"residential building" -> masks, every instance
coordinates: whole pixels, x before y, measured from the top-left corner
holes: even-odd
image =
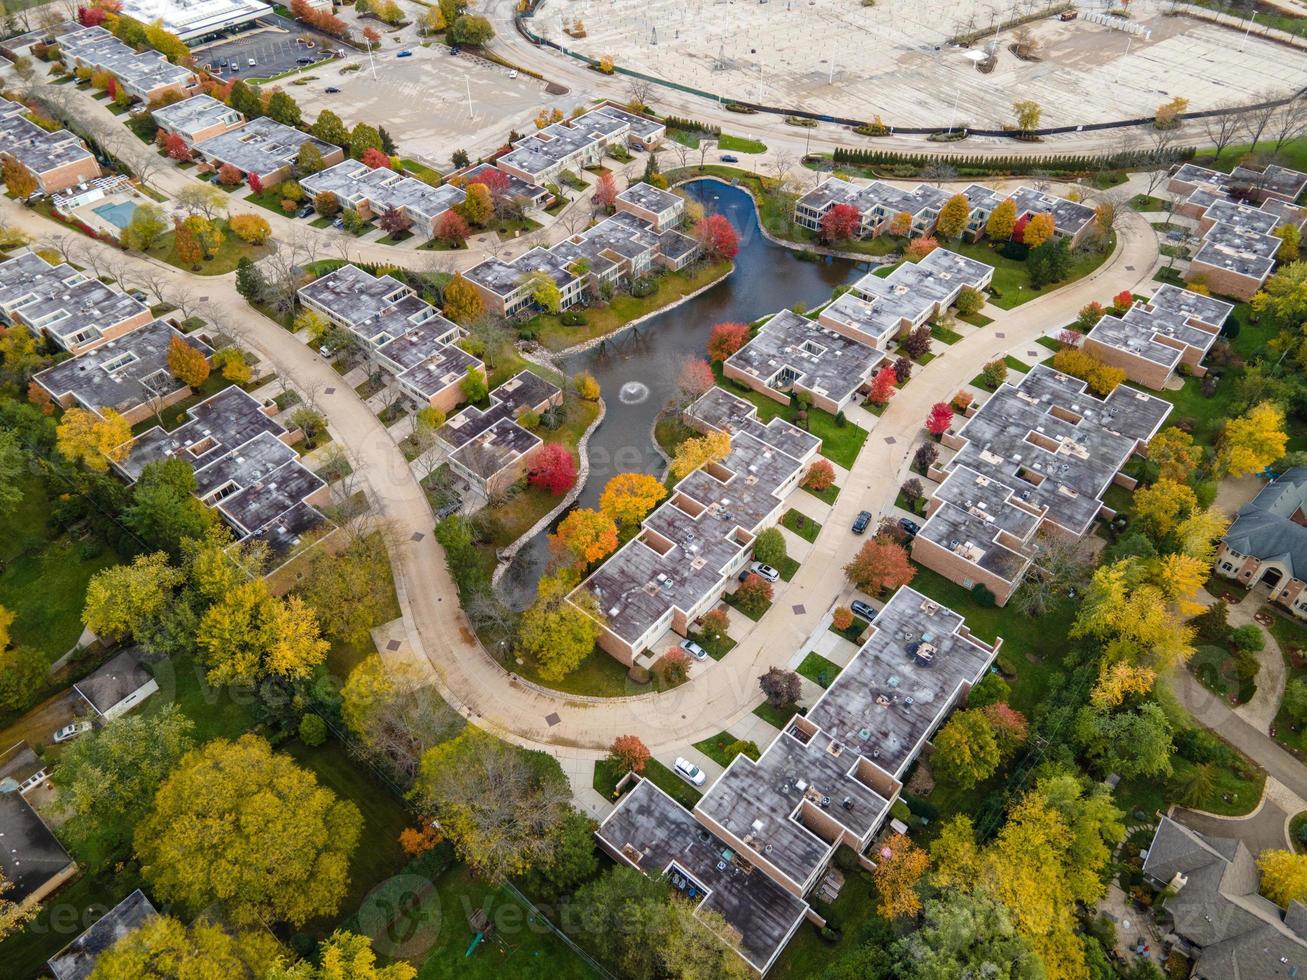
[[[561,309],[567,309],[576,304],[582,297],[586,280],[569,269],[571,260],[542,247],[538,246],[509,261],[494,259],[484,260],[463,275],[476,289],[487,312],[504,317],[512,317],[525,312],[534,304],[535,277],[544,276],[551,280],[559,291]]]
[[[470,404],[447,421],[437,435],[449,449],[448,461],[451,468],[485,496],[489,497],[507,488],[527,474],[537,451],[543,444],[542,439],[518,423],[517,419],[524,412],[541,413],[562,402],[562,389],[528,370],[523,370],[490,392],[490,407],[484,411]]]
[[[378,218],[388,210],[396,209],[402,212],[412,224],[414,233],[429,239],[436,234],[437,222],[448,210],[464,201],[465,193],[461,188],[448,183],[436,187],[403,173],[385,167],[371,168],[357,160],[344,160],[336,165],[301,180],[300,185],[310,199],[321,193],[328,192],[334,194],[342,206],[355,210],[366,220]]]
[[[618,211],[632,214],[649,225],[657,232],[676,228],[682,220],[684,211],[684,198],[669,191],[660,189],[642,181],[629,186],[616,197],[616,207]]]
[[[840,413],[856,395],[869,389],[872,376],[887,356],[884,352],[790,310],[782,310],[766,321],[751,340],[722,364],[723,374],[781,403],[788,403],[792,392],[808,395],[814,406],[832,414]]]
[[[119,941],[156,917],[158,912],[140,889],[136,889],[48,961],[46,965],[56,980],[86,980],[94,970],[99,957]]]
[[[193,147],[196,159],[214,171],[227,164],[235,167],[246,178],[255,175],[264,186],[271,186],[293,176],[296,158],[304,144],[310,144],[318,149],[327,167],[341,162],[346,155],[340,147],[327,143],[301,131],[277,122],[268,117],[261,117],[248,122],[241,127],[204,140]]]
[[[44,762],[26,741],[21,741],[0,755],[0,786],[16,786],[19,793],[25,795],[43,784],[49,778],[49,772]]]
[[[944,248],[936,248],[918,263],[902,263],[885,278],[867,273],[817,315],[822,325],[866,345],[883,350],[895,339],[945,313],[955,302],[964,287],[982,291],[992,282],[993,267]]]
[[[125,0],[123,12],[147,24],[160,20],[166,29],[188,43],[207,39],[253,23],[262,17],[274,14],[272,6],[255,0],[156,0]]]
[[[89,675],[74,684],[73,688],[93,710],[97,718],[107,722],[119,717],[138,706],[159,689],[154,677],[145,668],[142,653],[139,647],[131,647],[120,652]]]
[[[84,67],[111,74],[129,95],[147,104],[170,93],[185,97],[199,92],[200,84],[196,74],[183,66],[171,64],[160,52],[147,48],[139,52],[116,38],[103,27],[96,26],[71,31],[58,38],[59,49],[71,67]]]
[[[33,777],[43,771],[30,747],[21,743],[6,754],[0,781],[0,838],[4,839],[0,852],[0,871],[13,887],[5,893],[4,899],[22,905],[34,904],[42,901],[76,874],[77,866],[26,797],[44,781]]]
[[[1188,373],[1201,377],[1207,372],[1202,362],[1216,340],[1224,323],[1234,308],[1233,304],[1169,284],[1157,287],[1150,301],[1137,301],[1121,316],[1106,314],[1085,336],[1083,348],[1101,360],[1124,370],[1128,379],[1161,391],[1182,365]]]
[[[983,583],[1001,605],[1007,602],[1029,566],[1035,534],[1041,530],[1075,540],[1087,534],[1098,515],[1113,516],[1102,500],[1112,483],[1132,490],[1136,482],[1121,471],[1133,454],[1144,450],[1172,410],[1169,402],[1122,385],[1104,399],[1090,393],[1084,382],[1037,364],[1019,384],[1004,384],[954,433],[946,433],[941,441],[955,452],[951,459],[932,466],[930,476],[942,483],[927,506],[927,519],[911,543],[913,559],[968,589]]]
[[[15,159],[32,174],[40,191],[48,195],[96,178],[100,175],[99,164],[78,137],[66,130],[50,132],[27,118],[28,109],[21,104],[0,98],[0,156]]]
[[[1216,571],[1223,576],[1234,579],[1250,589],[1265,585],[1271,600],[1300,618],[1307,619],[1307,513],[1307,467],[1294,467],[1273,479],[1248,503],[1241,508],[1223,538],[1216,559]]]
[[[777,418],[763,426],[754,406],[714,386],[687,411],[687,421],[704,431],[724,431],[732,438],[727,458],[688,474],[674,486],[669,498],[643,520],[641,531],[577,588],[592,594],[604,619],[599,645],[618,660],[631,666],[669,630],[687,636],[692,623],[716,603],[751,555],[755,535],[778,521],[789,493],[796,488],[819,449],[821,440]]]
[[[820,927],[825,921],[808,903],[840,845],[849,845],[869,869],[875,862],[864,854],[900,793],[904,775],[930,737],[995,661],[1002,640],[987,645],[970,634],[961,616],[906,586],[892,596],[871,624],[866,642],[806,715],[795,715],[756,761],[739,754],[689,813],[645,779],[624,795],[596,832],[601,847],[613,858],[652,875],[663,875],[696,906],[720,913],[734,932],[729,940],[754,970],[765,974],[805,918]]]
[[[202,94],[153,110],[151,115],[163,132],[179,136],[187,145],[192,147],[199,143],[239,128],[245,124],[245,117],[236,110],[207,94]]]
[[[486,374],[482,362],[455,345],[462,331],[398,280],[388,275],[377,277],[351,264],[336,270],[299,289],[300,300],[334,324],[353,333],[367,356],[393,377],[402,390],[419,405],[430,405],[448,413],[464,400],[461,384],[470,369]]]
[[[1233,978],[1292,978],[1307,970],[1307,905],[1294,901],[1285,910],[1258,893],[1259,875],[1255,858],[1243,840],[1201,834],[1164,815],[1159,823],[1144,860],[1143,877],[1156,888],[1170,892],[1164,907],[1171,920],[1170,932],[1163,938],[1192,959],[1194,980],[1229,980]]]
[[[7,325],[25,325],[35,334],[45,334],[62,349],[74,354],[79,354],[152,321],[151,311],[144,303],[64,263],[52,265],[30,250],[24,248],[0,264],[0,319]]]
[[[115,410],[133,425],[190,396],[193,390],[174,375],[169,368],[169,351],[175,339],[210,357],[213,351],[203,340],[185,334],[166,321],[154,320],[140,327],[36,374],[32,380],[64,408],[76,406],[98,413],[107,408]]]
[[[573,119],[552,124],[519,140],[509,152],[498,158],[496,167],[531,184],[542,185],[555,181],[564,170],[578,172],[586,167],[598,165],[610,145],[636,145],[645,150],[656,149],[665,135],[666,127],[658,121],[606,104]]]
[[[530,182],[500,169],[489,163],[480,163],[460,172],[447,176],[447,182],[457,178],[464,187],[473,182],[480,176],[504,187],[501,193],[503,197],[523,201],[526,208],[541,208],[547,205],[552,195],[545,187]],[[493,173],[493,177],[487,175]]]
[[[168,458],[182,459],[194,468],[199,499],[216,510],[238,540],[254,538],[266,541],[274,553],[286,553],[300,543],[302,536],[328,524],[317,508],[331,499],[327,483],[302,464],[292,445],[303,433],[289,429],[271,416],[276,413],[275,403],[261,404],[240,388],[232,385],[187,410],[188,421],[169,431],[158,425],[135,437],[127,458],[112,465],[128,482],[135,482],[149,463]]]
[[[1054,232],[1057,237],[1068,239],[1073,249],[1083,243],[1096,218],[1095,209],[1083,203],[1064,198],[1027,186],[1021,186],[1011,193],[1010,198],[1016,205],[1017,221],[1027,220],[1037,214],[1044,213],[1050,214],[1054,220]]]

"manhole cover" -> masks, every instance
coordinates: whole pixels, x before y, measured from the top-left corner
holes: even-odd
[[[1005,332],[996,332],[995,334],[996,338],[1001,339],[1005,339]]]
[[[885,438],[885,444],[892,445],[896,444],[896,437],[890,436]]]
[[[411,537],[412,542],[416,542],[421,541],[425,535],[421,532],[415,532]]]
[[[387,644],[387,649],[392,652],[399,650],[402,645],[400,641],[392,639]]]
[[[324,394],[329,395],[334,394],[336,390],[335,387],[329,387],[324,390]]]
[[[806,612],[806,607],[802,604],[796,604],[791,607],[795,615],[804,615]]]
[[[557,725],[562,721],[560,717],[556,712],[550,714],[545,717],[545,721],[549,727],[553,727]]]

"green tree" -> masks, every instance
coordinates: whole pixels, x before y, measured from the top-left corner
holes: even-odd
[[[761,531],[755,539],[753,555],[754,559],[777,569],[782,568],[786,561],[787,555],[784,536],[778,528],[772,527]]]
[[[1307,259],[1281,265],[1267,280],[1262,289],[1252,298],[1254,312],[1271,314],[1285,323],[1300,324],[1307,322]]]
[[[262,97],[258,87],[237,79],[232,88],[229,99],[230,106],[245,116],[248,121],[264,115]]]
[[[538,585],[536,601],[522,614],[516,641],[517,650],[536,664],[543,679],[553,681],[560,680],[577,668],[584,659],[590,655],[602,631],[602,619],[597,600],[587,590],[579,590],[569,602],[568,594],[576,584],[574,575],[561,571],[557,576],[545,576]]]
[[[449,34],[452,40],[460,44],[483,45],[494,36],[493,28],[487,19],[480,16],[463,14],[453,21],[449,29]]]
[[[195,496],[197,488],[193,469],[190,464],[179,458],[169,458],[147,463],[132,491],[132,500],[123,513],[124,520],[149,549],[165,551],[174,557],[180,556],[182,539],[203,537],[216,518],[213,512]]]
[[[569,784],[556,760],[545,753],[525,750],[502,741],[480,729],[468,726],[456,737],[425,751],[412,795],[423,811],[435,817],[459,854],[478,874],[495,883],[551,864],[557,856],[559,844],[571,814]]]
[[[393,616],[394,596],[389,560],[381,534],[365,537],[356,537],[340,552],[332,555],[320,548],[314,549],[296,589],[317,615],[324,634],[331,639],[361,645],[369,640],[371,630]]]
[[[82,622],[93,632],[102,637],[119,639],[134,635],[144,626],[159,616],[171,598],[173,590],[183,581],[183,572],[169,564],[168,557],[163,551],[150,554],[139,555],[129,564],[115,565],[97,572],[88,583]]]
[[[239,294],[249,302],[254,303],[261,302],[268,292],[268,285],[261,271],[248,256],[242,256],[238,261],[236,272],[236,288]]]
[[[290,94],[284,90],[276,90],[269,98],[267,106],[267,115],[277,122],[293,128],[299,127],[302,121],[301,109]]]
[[[483,372],[474,365],[469,365],[460,386],[463,396],[468,402],[477,403],[485,399],[489,393],[489,388]]]
[[[146,203],[137,206],[127,227],[121,234],[122,243],[130,248],[145,252],[156,244],[168,230],[170,226],[162,208],[154,204]]]
[[[301,145],[296,157],[295,172],[298,177],[302,178],[317,174],[325,168],[325,163],[322,153],[314,143],[307,141]]]
[[[349,146],[350,140],[349,133],[340,117],[329,109],[323,109],[310,129],[311,135],[323,141],[343,148]]]
[[[1041,961],[1017,932],[1006,909],[986,895],[950,890],[925,905],[925,920],[921,928],[900,940],[894,948],[894,958],[899,966],[896,976],[903,980],[953,980],[964,977],[983,977],[987,980],[1044,980],[1046,974]]]
[[[87,734],[69,744],[61,754],[53,775],[60,790],[60,800],[73,814],[67,827],[83,842],[98,838],[115,845],[129,839],[133,829],[149,808],[156,791],[192,747],[193,723],[173,703],[154,715],[131,714],[112,720],[101,729]]]
[[[21,711],[29,707],[48,682],[49,663],[45,653],[32,647],[20,646],[0,650],[0,710],[11,711]]]
[[[381,151],[381,141],[380,136],[376,128],[361,122],[354,126],[349,135],[349,144],[350,154],[353,159],[360,160],[367,149],[373,149]]]
[[[188,926],[168,915],[159,915],[124,935],[98,957],[88,980],[175,980],[180,977],[259,980],[277,963],[282,948],[271,932],[261,927],[233,933],[219,924],[202,918]]]
[[[991,724],[980,711],[965,710],[957,712],[934,738],[935,751],[930,758],[931,768],[937,775],[963,789],[968,789],[990,777],[996,771],[1002,756]]]
[[[248,734],[233,742],[218,738],[187,754],[159,789],[150,812],[137,826],[134,845],[145,877],[157,896],[195,913],[217,902],[234,923],[241,926],[284,921],[298,927],[314,917],[335,914],[349,882],[349,859],[361,832],[362,819],[355,804],[339,799],[287,755],[275,754],[264,739]]]
[[[12,515],[22,501],[24,493],[22,485],[26,467],[26,452],[19,442],[18,434],[11,429],[0,429],[0,519]]]
[[[1075,738],[1097,770],[1105,775],[1114,772],[1127,779],[1141,776],[1166,777],[1172,772],[1170,759],[1174,752],[1171,725],[1160,705],[1147,701],[1134,710],[1101,711],[1090,707],[1082,708],[1076,720]]]

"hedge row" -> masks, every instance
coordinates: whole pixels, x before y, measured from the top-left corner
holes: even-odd
[[[1162,154],[1150,150],[1130,151],[1104,155],[1073,155],[1009,156],[914,154],[863,148],[836,148],[833,155],[834,164],[872,165],[903,165],[920,168],[933,164],[945,164],[961,170],[1023,174],[1053,170],[1068,172],[1087,172],[1124,169],[1137,166],[1157,167],[1194,157],[1195,148],[1184,147]]]
[[[721,131],[719,126],[688,118],[670,115],[663,117],[662,121],[668,129],[674,129],[692,132],[710,133],[715,136],[719,136]]]

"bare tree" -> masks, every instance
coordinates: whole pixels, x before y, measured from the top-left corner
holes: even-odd
[[[185,188],[175,194],[174,198],[177,205],[185,210],[202,215],[207,220],[212,221],[226,213],[230,195],[220,189],[208,184],[198,183],[194,186]]]
[[[68,233],[57,232],[44,236],[38,243],[38,247],[55,250],[64,262],[71,263],[84,247],[83,241]]]
[[[1203,118],[1202,123],[1205,135],[1215,148],[1214,160],[1218,161],[1225,148],[1233,142],[1243,125],[1242,118],[1234,106],[1225,105],[1219,114]]]
[[[957,169],[950,164],[937,160],[932,160],[922,170],[922,177],[938,186],[957,177]]]
[[[1034,543],[1031,566],[1014,599],[1015,606],[1021,613],[1031,616],[1042,615],[1058,597],[1083,590],[1087,584],[1094,562],[1093,547],[1083,540],[1071,540],[1055,534],[1040,533]]]
[[[1285,144],[1307,134],[1307,96],[1299,95],[1278,110],[1269,127],[1267,136],[1273,143],[1272,155],[1278,154]]]
[[[1260,140],[1279,110],[1274,101],[1278,97],[1272,92],[1264,92],[1260,97],[1265,104],[1258,108],[1246,108],[1241,111],[1241,118],[1243,126],[1242,130],[1255,151],[1256,145]]]
[[[691,147],[679,142],[673,142],[671,148],[679,160],[681,168],[684,169],[688,167],[689,155],[691,151]]]
[[[140,262],[133,266],[132,278],[137,286],[155,299],[154,305],[165,305],[169,303],[168,296],[173,282],[171,274],[156,266],[151,263]]]
[[[1161,130],[1153,129],[1150,133],[1149,147],[1145,155],[1147,194],[1151,195],[1169,175],[1169,168],[1175,153],[1175,148],[1179,137],[1176,130]]]
[[[350,697],[351,688],[346,687],[345,716],[357,741],[353,746],[364,757],[388,767],[407,785],[416,776],[422,755],[428,749],[445,740],[461,726],[462,719],[442,698],[432,695],[417,668],[402,662],[390,662],[383,665],[385,682],[358,699]]]
[[[782,150],[775,153],[769,165],[772,174],[778,185],[786,182],[790,176],[795,160],[793,156]]]
[[[707,155],[710,150],[717,145],[715,140],[701,139],[699,146],[700,163],[699,164],[701,170],[704,167]]]
[[[647,107],[653,90],[653,83],[645,79],[628,76],[627,87],[632,106]]]

